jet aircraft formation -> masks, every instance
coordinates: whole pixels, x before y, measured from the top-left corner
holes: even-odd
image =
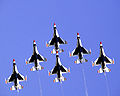
[[[54,68],[50,71],[48,72],[49,76],[51,75],[55,75],[56,73],[57,77],[52,81],[57,82],[61,82],[66,80],[66,78],[61,75],[64,73],[68,73],[70,72],[70,68],[67,68],[62,65],[60,61],[59,53],[64,52],[64,50],[60,48],[60,45],[65,44],[67,44],[67,41],[64,40],[59,36],[56,26],[55,22],[54,24],[54,28],[53,26],[54,31],[53,38],[47,43],[46,41],[46,46],[49,47],[53,46],[55,47],[51,52],[52,54],[56,54],[56,64]],[[111,70],[105,65],[110,64],[114,64],[114,58],[113,60],[107,57],[105,54],[102,44],[102,42],[100,42],[100,54],[98,58],[93,62],[92,61],[92,66],[97,66],[101,65],[101,68],[96,72],[101,73],[110,72]],[[9,83],[14,82],[14,85],[9,89],[11,90],[15,90],[20,91],[18,90],[23,88],[23,86],[18,83],[21,81],[27,81],[27,76],[25,77],[18,72],[16,64],[15,59],[13,59],[13,71],[12,75],[6,80],[5,78],[5,82],[6,84]],[[26,64],[34,63],[34,66],[29,70],[34,71],[38,71],[44,69],[44,67],[43,67],[38,63],[41,62],[46,62],[47,60],[46,58],[39,54],[35,40],[33,42],[33,54],[27,61],[26,59]],[[70,57],[74,56],[78,56],[78,58],[74,63],[78,64],[81,63],[81,64],[85,62],[88,62],[88,60],[84,58],[83,54],[84,55],[91,54],[91,50],[88,50],[82,46],[82,43],[80,39],[79,33],[77,33],[77,46],[70,54],[69,52]]]

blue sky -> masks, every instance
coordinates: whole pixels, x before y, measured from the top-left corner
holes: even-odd
[[[69,51],[72,51],[76,47],[77,39],[76,41],[77,32],[79,33],[84,47],[92,50],[92,54],[84,57],[89,60],[88,62],[83,64],[85,72],[86,79],[88,91],[88,96],[107,96],[106,82],[103,74],[97,74],[97,70],[101,67],[92,67],[91,61],[94,61],[99,55],[99,42],[101,41],[105,50],[106,55],[110,57],[115,59],[115,65],[107,65],[111,70],[111,72],[107,74],[109,88],[110,92],[110,96],[120,96],[119,88],[120,84],[119,82],[120,80],[119,74],[120,74],[119,54],[120,44],[119,46],[120,37],[119,39],[120,33],[120,27],[119,29],[120,23],[120,5],[119,7],[120,1],[118,0],[0,0],[0,34],[1,32],[0,38],[1,44],[0,51],[1,49],[0,58],[1,63],[0,72],[0,96],[14,96],[18,93],[15,91],[10,91],[10,87],[14,84],[5,84],[5,78],[8,78],[12,73],[12,62],[13,58],[15,59],[17,64],[18,70],[22,75],[27,75],[29,81],[20,83],[24,88],[20,91],[19,95],[24,96],[40,96],[40,87],[38,81],[40,77],[42,89],[42,96],[61,96],[62,94],[61,88],[59,83],[53,83],[53,79],[57,76],[48,76],[48,70],[51,70],[55,65],[56,60],[55,55],[50,54],[50,52],[54,47],[46,48],[45,42],[50,40],[53,35],[53,24],[55,21],[60,36],[67,41],[68,41],[68,45],[61,45],[60,47],[64,49],[65,52],[60,54],[62,64],[68,68],[71,67],[71,74],[64,74],[68,81],[63,82],[62,87],[63,85],[64,96],[85,96],[85,90],[83,81],[82,70],[81,65],[73,64],[77,57],[72,57],[74,58],[69,57]],[[45,68],[39,74],[36,72],[31,72],[30,69],[34,64],[28,65],[25,64],[25,58],[28,59],[32,55],[33,45],[33,40],[37,40],[36,41],[40,54],[47,58],[48,61],[40,64]]]

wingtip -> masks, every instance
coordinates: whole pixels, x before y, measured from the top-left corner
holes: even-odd
[[[89,54],[91,54],[91,50],[90,48]]]
[[[55,79],[53,81],[55,84]]]
[[[92,61],[92,67],[94,67],[94,63]]]
[[[8,83],[6,79],[5,80],[6,85]]]
[[[66,42],[65,40],[65,44],[68,44],[67,40]]]
[[[69,51],[69,55],[71,58],[72,55]]]
[[[28,62],[25,58],[25,60],[27,66]]]
[[[68,70],[69,74],[70,72],[70,67]]]
[[[25,81],[27,81],[27,75],[25,78]]]
[[[115,62],[114,59],[113,57],[112,64],[116,63]]]
[[[41,69],[44,69],[44,67],[41,67]]]
[[[48,75],[50,76],[51,75],[49,71]]]
[[[47,41],[46,43],[46,47],[48,47]]]
[[[45,58],[45,61],[47,61],[47,58]]]
[[[23,90],[23,86],[21,86],[22,88]]]

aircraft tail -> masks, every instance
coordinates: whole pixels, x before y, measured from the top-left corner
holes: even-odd
[[[88,60],[83,58],[84,59],[79,60],[78,58],[75,62],[74,60],[74,63],[79,64],[79,63],[88,62]]]
[[[16,90],[24,88],[23,87],[23,86],[19,84],[16,88],[15,88],[14,84],[10,89],[11,90]]]
[[[112,70],[107,67],[104,69],[101,68],[96,72],[101,73],[106,72],[110,72]]]
[[[80,60],[78,58],[75,62],[74,60],[74,63],[79,64],[80,62]]]
[[[66,80],[66,78],[62,76],[59,81],[58,77],[57,79],[56,77],[53,81],[54,82],[61,82]]]
[[[19,84],[18,87],[18,89],[23,89],[23,86]]]
[[[39,65],[36,69],[34,65],[30,70],[31,71],[36,71],[37,69],[37,71],[40,70],[44,69],[45,68]]]
[[[15,90],[14,84],[10,89],[11,90]]]
[[[56,54],[56,50],[54,48],[51,52],[51,54]],[[59,49],[59,50],[57,51],[61,53],[65,51],[63,49]]]

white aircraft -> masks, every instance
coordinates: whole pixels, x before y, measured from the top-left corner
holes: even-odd
[[[52,75],[53,75],[57,74],[57,78],[56,78],[52,81],[56,82],[60,82],[63,83],[61,82],[66,80],[67,79],[62,76],[63,73],[67,73],[70,72],[70,68],[68,69],[63,66],[60,61],[59,54],[58,56],[58,51],[56,51],[56,66],[49,72],[49,76]]]
[[[15,59],[13,59],[13,71],[12,75],[6,80],[5,78],[5,82],[6,84],[9,83],[14,82],[14,85],[9,89],[11,90],[15,90],[20,91],[18,90],[23,88],[23,86],[18,83],[21,81],[26,81],[27,79],[27,77],[25,77],[18,72],[17,67],[15,61]]]
[[[55,52],[57,51],[61,52],[59,53],[64,52],[64,50],[59,48],[59,45],[63,44],[67,44],[67,41],[66,41],[61,38],[60,37],[56,28],[56,24],[54,22],[54,32],[52,40],[50,40],[48,44],[47,42],[46,45],[47,47],[54,46],[55,46],[55,50],[54,48],[51,52],[53,54],[57,53]]]
[[[42,66],[40,66],[39,62],[47,61],[48,60],[41,55],[39,53],[37,49],[36,43],[34,39],[33,44],[33,54],[26,62],[26,64],[29,64],[34,62],[35,65],[29,70],[33,71],[38,70],[36,71],[44,69]]]
[[[84,59],[83,55],[86,54],[91,54],[91,50],[89,51],[83,47],[80,39],[79,33],[77,33],[77,46],[72,52],[71,54],[70,52],[70,56],[74,56],[78,55],[79,58],[74,62],[74,63],[78,64],[83,62],[87,62],[89,60],[85,59]]]
[[[100,42],[100,54],[98,58],[93,62],[92,61],[92,66],[97,66],[101,65],[101,67],[97,72],[99,73],[108,72],[112,71],[105,65],[110,64],[114,64],[114,58],[113,60],[111,59],[106,56],[102,45],[102,42]]]

